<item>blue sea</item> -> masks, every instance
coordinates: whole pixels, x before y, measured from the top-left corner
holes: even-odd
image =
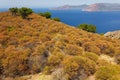
[[[61,20],[61,22],[65,23],[72,26],[76,26],[80,24],[86,23],[87,24],[92,24],[96,26],[97,28],[97,32],[100,33],[105,33],[109,31],[120,30],[120,11],[106,12],[88,12],[77,10],[56,10],[42,9],[34,8],[34,10],[33,8],[34,12],[38,13],[39,12],[45,12],[47,11],[52,13],[52,17],[59,17]],[[1,10],[3,11],[6,9]]]

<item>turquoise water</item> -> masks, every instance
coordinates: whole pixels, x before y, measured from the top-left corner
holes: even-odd
[[[76,10],[55,10],[43,9],[39,9],[37,8],[32,10],[35,10],[33,11],[37,13],[40,12],[44,12],[48,11],[52,13],[52,17],[59,17],[63,23],[65,23],[72,26],[76,26],[80,24],[84,24],[83,23],[96,25],[97,29],[97,32],[100,33],[105,33],[109,31],[120,30],[120,11],[116,12],[87,12]],[[0,11],[5,11],[8,9],[0,9]]]

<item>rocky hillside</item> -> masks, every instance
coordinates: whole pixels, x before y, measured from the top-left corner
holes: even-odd
[[[120,78],[119,76],[120,72],[120,41],[115,39],[108,38],[100,35],[87,32],[76,28],[72,26],[67,25],[63,23],[54,21],[33,13],[29,17],[28,15],[28,19],[22,19],[21,16],[17,15],[16,16],[12,16],[10,12],[1,12],[0,15],[0,80],[43,80],[43,76],[45,80],[85,80],[89,78],[89,77],[93,79],[93,78],[97,80],[119,80]],[[100,56],[103,55],[107,56],[110,60],[106,60],[108,59]],[[116,64],[111,64],[114,63]]]
[[[113,38],[120,39],[120,30],[117,31],[109,32],[108,32],[104,34],[106,37]]]

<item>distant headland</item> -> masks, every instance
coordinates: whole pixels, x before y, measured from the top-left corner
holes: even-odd
[[[120,11],[120,4],[118,3],[94,3],[96,4],[92,4],[88,5],[87,4],[79,5],[73,5],[75,6],[71,5],[66,5],[54,8],[50,8],[53,10],[76,10],[87,11],[91,12],[96,11]]]

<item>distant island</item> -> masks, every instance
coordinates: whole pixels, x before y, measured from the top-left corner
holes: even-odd
[[[51,9],[54,10],[75,10],[88,11],[90,12],[95,11],[120,11],[120,4],[116,3],[97,3],[88,5],[87,4],[79,5],[71,6],[73,5],[66,5],[54,8]]]
[[[74,9],[80,10],[84,9],[88,7],[88,5],[84,4],[82,5],[76,5],[74,6],[70,5],[66,5],[54,8],[50,8],[53,10],[69,10],[73,9],[76,10]]]

